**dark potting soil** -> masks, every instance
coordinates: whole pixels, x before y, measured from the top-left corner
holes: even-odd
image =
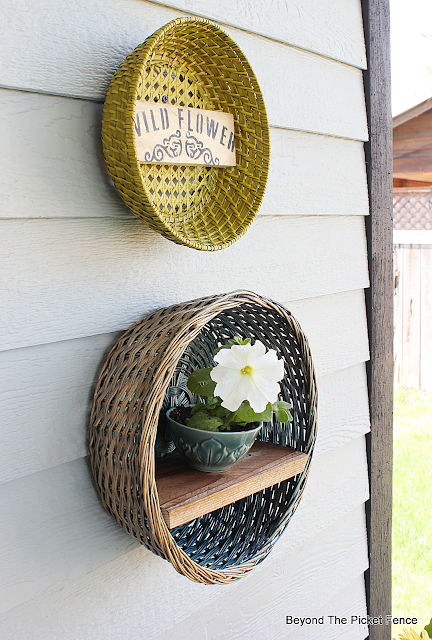
[[[181,424],[186,425],[187,421],[191,416],[191,412],[192,406],[187,406],[179,405],[174,408],[170,414],[171,419]]]

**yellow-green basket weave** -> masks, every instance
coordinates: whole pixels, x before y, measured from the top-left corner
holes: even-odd
[[[264,103],[258,83],[248,62],[236,43],[216,25],[203,19],[180,18],[162,27],[131,53],[120,66],[111,82],[105,103],[102,130],[103,149],[108,168],[117,189],[130,210],[150,227],[172,241],[200,250],[216,250],[225,248],[233,243],[246,231],[256,214],[264,194],[269,164],[269,132]],[[151,101],[233,113],[235,124],[237,165],[233,167],[157,165],[143,164],[138,161],[134,137],[134,112],[136,100]]]

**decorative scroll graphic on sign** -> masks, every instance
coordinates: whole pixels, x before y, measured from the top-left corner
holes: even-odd
[[[137,101],[134,120],[136,148],[139,161],[144,163],[222,166],[235,166],[236,162],[234,131],[234,118],[232,114],[219,111],[213,111],[151,102]]]

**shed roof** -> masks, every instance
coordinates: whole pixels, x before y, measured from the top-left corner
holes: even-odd
[[[432,97],[392,118],[393,120],[393,167],[394,189],[412,187],[426,187],[432,185]]]

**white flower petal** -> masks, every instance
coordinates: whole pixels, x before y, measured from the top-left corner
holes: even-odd
[[[284,377],[284,364],[282,359],[278,359],[276,351],[271,349],[266,352],[266,348],[262,342],[256,341],[254,345],[235,345],[228,349],[223,349],[216,354],[215,360],[218,364],[210,373],[211,378],[217,383],[214,394],[222,399],[222,406],[232,411],[236,410],[244,400],[248,400],[255,413],[261,413],[269,402],[274,403],[280,391],[279,381]]]
[[[249,351],[248,354],[248,363],[251,367],[252,365],[256,359],[262,357],[265,353],[265,347],[263,343],[259,341],[256,341]]]
[[[236,387],[232,388],[228,394],[223,398],[222,406],[227,409],[231,411],[236,411],[242,403],[243,401],[247,399],[247,396],[250,390],[250,383],[249,376],[242,375],[239,383]],[[222,397],[219,393],[218,396]],[[216,395],[216,389],[215,392]]]
[[[272,403],[276,402],[278,395],[280,392],[280,386],[278,382],[266,379],[258,374],[254,374],[253,378],[255,385],[259,390],[267,399],[267,401]]]
[[[217,375],[212,378],[217,384],[214,393],[215,396],[218,396],[223,399],[229,395],[233,389],[237,388],[242,381],[244,377],[240,372],[228,369],[222,367],[217,373],[214,369]]]
[[[268,352],[259,356],[254,358],[253,362],[249,362],[250,365],[253,366],[254,370],[259,369],[270,367],[279,363],[278,366],[280,366],[283,371],[283,360],[277,358],[277,354],[275,350],[269,350]]]
[[[247,399],[251,407],[257,413],[262,413],[265,409],[269,401],[267,397],[261,391],[257,386],[250,387],[246,400]]]
[[[218,352],[214,358],[216,362],[228,368],[235,369],[240,369],[247,365],[247,355],[251,348],[250,344],[245,345],[235,345],[228,349],[222,349]]]
[[[282,360],[278,360],[268,364],[264,366],[260,365],[254,366],[253,369],[254,373],[258,373],[264,376],[269,380],[280,381],[284,376],[284,364]]]
[[[218,382],[222,382],[226,377],[231,378],[231,376],[238,376],[238,377],[242,376],[241,369],[231,369],[219,364],[210,372],[210,376],[213,381]]]

